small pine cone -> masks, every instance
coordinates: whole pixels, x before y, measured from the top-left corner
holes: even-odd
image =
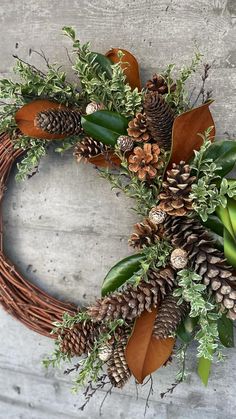
[[[108,147],[101,142],[95,140],[90,137],[84,137],[81,141],[76,144],[74,151],[74,155],[79,163],[82,159],[83,159],[87,160],[100,154],[109,149]]]
[[[158,306],[161,296],[166,294],[167,291],[174,282],[174,270],[166,268],[155,271],[155,275],[148,275],[148,281],[141,280],[137,287],[128,284],[122,293],[117,291],[103,298],[97,300],[94,305],[88,308],[88,314],[94,322],[106,321],[118,319],[123,319],[127,321],[132,321],[141,314],[144,310],[151,311],[152,307]]]
[[[148,80],[146,84],[146,88],[150,91],[154,91],[157,92],[162,95],[168,93],[168,86],[166,82],[164,77],[160,74],[154,74],[152,78],[153,79]],[[170,91],[172,92],[176,90],[176,84],[174,84],[170,87]]]
[[[133,138],[129,137],[130,136],[120,135],[117,140],[117,144],[121,151],[123,152],[127,152],[132,150],[134,146],[134,142]]]
[[[130,171],[136,173],[139,179],[143,181],[152,179],[157,176],[157,171],[161,168],[163,163],[159,157],[161,151],[158,145],[156,144],[145,143],[143,147],[135,147],[132,154],[128,157],[129,167],[128,165]]]
[[[175,284],[175,273],[171,266],[165,268],[159,269],[150,269],[147,274],[149,280],[156,281],[160,288],[160,294],[163,299],[166,295],[168,293],[172,290]]]
[[[188,258],[190,266],[192,266],[195,272],[203,277],[203,283],[211,289],[217,302],[221,304],[222,308],[227,310],[227,316],[233,320],[236,320],[236,278],[233,273],[233,269],[227,265],[224,254],[215,248],[213,240],[206,229],[201,224],[197,219],[185,217],[168,217],[164,223],[165,233],[165,237],[170,240],[172,245],[176,247],[180,247],[188,253]]]
[[[164,221],[166,217],[166,213],[165,212],[160,210],[159,207],[152,207],[149,213],[149,220],[154,223],[157,224],[162,224]]]
[[[137,113],[134,119],[129,122],[127,131],[129,136],[133,138],[134,141],[141,142],[145,142],[149,140],[150,136],[147,130],[147,126],[146,115],[141,113]]]
[[[173,162],[172,168],[167,173],[167,178],[162,184],[163,189],[159,196],[159,209],[163,211],[172,216],[184,216],[192,210],[192,200],[188,197],[191,191],[191,187],[197,177],[191,175],[191,169],[189,165],[182,161],[178,165]]]
[[[107,370],[107,374],[110,380],[111,384],[115,387],[122,388],[128,380],[130,378],[131,374],[127,364],[125,355],[125,351],[129,336],[128,334],[124,334],[119,340],[115,346],[112,354],[107,363],[108,367]]]
[[[107,344],[105,345],[99,349],[98,354],[99,359],[104,362],[107,362],[110,358],[111,357],[113,352],[112,347],[111,345]]]
[[[60,134],[71,135],[75,135],[81,133],[81,116],[79,112],[75,110],[65,109],[50,109],[48,110],[39,112],[36,116],[35,121],[35,125],[42,130],[51,134],[55,134],[62,135]]]
[[[164,339],[174,335],[177,329],[181,322],[187,314],[189,308],[187,303],[185,301],[180,305],[177,304],[178,298],[174,297],[173,295],[169,294],[164,299],[161,304],[160,308],[158,309],[158,313],[154,325],[153,332],[153,336],[158,339]]]
[[[144,105],[144,109],[146,114],[147,122],[147,128],[151,135],[152,139],[156,141],[159,145],[159,146],[165,150],[171,150],[172,134],[172,128],[174,120],[174,113],[170,106],[166,103],[164,97],[156,92],[151,92],[146,94]]]
[[[174,268],[178,270],[183,269],[187,266],[188,262],[188,255],[186,251],[180,248],[177,248],[173,250],[170,257],[171,264],[173,267]]]
[[[129,243],[132,247],[137,248],[141,248],[145,246],[150,246],[150,245],[155,243],[160,240],[160,236],[162,235],[162,227],[158,225],[152,221],[148,218],[143,220],[143,222],[135,224],[134,228],[135,232],[130,236]]]
[[[59,332],[60,342],[60,348],[61,352],[65,353],[71,356],[80,356],[89,352],[92,348],[95,340],[98,336],[101,328],[95,327],[93,321],[87,320],[83,322],[75,324],[73,328],[64,330]]]

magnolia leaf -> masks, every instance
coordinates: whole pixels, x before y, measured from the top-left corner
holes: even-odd
[[[107,152],[98,154],[98,155],[88,158],[88,162],[93,164],[98,167],[108,168],[111,167],[111,168],[114,166],[120,166],[121,162],[121,161],[118,156],[111,151],[109,151]]]
[[[127,133],[128,120],[124,117],[116,112],[104,110],[101,110],[89,115],[82,116],[81,121],[82,126],[86,134],[97,140],[101,141],[103,143],[114,147],[117,141],[117,138],[121,135],[126,135]]]
[[[129,51],[122,49],[117,48],[113,48],[106,53],[106,55],[112,63],[117,63],[120,61],[119,52],[120,50],[123,54],[123,57],[121,59],[121,66],[124,72],[127,81],[131,87],[133,89],[138,88],[136,89],[141,90],[141,83],[139,71],[139,67],[138,63],[136,59]]]
[[[201,357],[199,358],[198,367],[198,374],[202,381],[205,386],[207,386],[210,373],[212,361],[203,357]]]
[[[95,58],[93,58],[95,63],[96,62],[106,75],[110,80],[112,77],[112,69],[111,62],[107,57],[102,54],[95,52],[91,52],[91,55]]]
[[[228,348],[230,348],[234,347],[234,331],[233,322],[231,319],[227,318],[225,314],[221,314],[223,315],[218,319],[218,329],[220,340],[223,345]]]
[[[213,127],[211,133],[213,138],[215,134],[215,130],[214,121],[210,112],[209,107],[212,102],[210,101],[205,104],[198,107],[190,110],[176,117],[174,121],[172,132],[172,147],[170,160],[169,165],[170,166],[174,163],[178,163],[183,159],[186,163],[193,155],[194,150],[199,150],[202,144],[203,140],[199,133],[204,133],[209,127]]]
[[[224,231],[224,226],[220,219],[215,215],[209,214],[206,222],[202,222],[203,225],[219,236],[223,237]]]
[[[162,366],[169,358],[172,352],[175,341],[175,338],[157,339],[152,336],[155,319],[157,315],[157,308],[153,308],[152,312],[144,311],[139,318],[136,319],[132,334],[128,342],[125,355],[127,363],[131,372],[139,383],[142,383],[146,376],[147,376]]]
[[[113,266],[107,274],[102,285],[102,291],[101,289],[102,296],[104,296],[120,287],[122,285],[136,273],[140,268],[142,262],[145,258],[144,254],[139,253],[134,255],[127,257],[123,259]]]
[[[34,122],[37,114],[42,111],[46,111],[50,109],[68,109],[67,107],[59,103],[47,100],[35,100],[23,106],[16,112],[15,117],[16,122],[18,127],[22,133],[26,135],[34,138],[51,140],[56,139],[62,139],[68,137],[68,134],[51,134],[37,127]]]
[[[210,146],[206,152],[204,157],[211,159],[215,162],[214,163],[221,167],[221,169],[217,171],[217,175],[223,177],[230,172],[231,172],[234,167],[236,160],[236,145],[235,141],[225,140],[221,140],[223,141],[218,141],[214,143]]]

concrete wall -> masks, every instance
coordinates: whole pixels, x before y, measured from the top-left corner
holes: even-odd
[[[33,54],[29,55],[29,49],[43,50],[52,60],[63,64],[70,71],[65,48],[70,46],[69,41],[61,36],[60,30],[63,25],[75,26],[82,41],[91,40],[94,50],[104,52],[110,47],[123,47],[133,52],[141,64],[143,80],[170,62],[176,62],[178,67],[189,62],[192,56],[195,42],[205,56],[204,60],[213,64],[209,86],[213,88],[216,101],[213,107],[218,137],[235,138],[236,80],[235,66],[236,62],[236,0],[161,0],[157,1],[147,0],[112,1],[106,0],[63,0],[59,1],[33,0],[0,0],[0,71],[2,76],[9,76],[13,62],[12,54],[16,53],[26,60],[40,65],[38,57]],[[25,275],[35,283],[59,298],[70,299],[79,304],[90,302],[99,294],[99,288],[104,275],[111,265],[128,253],[127,240],[137,216],[128,208],[132,205],[127,199],[110,191],[109,185],[97,175],[93,167],[74,163],[71,152],[61,158],[50,151],[40,166],[40,173],[24,183],[16,184],[12,173],[4,204],[5,251]],[[53,348],[53,342],[30,331],[0,310],[1,343],[0,348],[0,419],[99,418],[98,407],[105,393],[98,393],[84,412],[77,410],[82,402],[81,395],[75,396],[70,393],[71,379],[62,375],[62,371],[45,371],[40,362]],[[154,374],[154,390],[146,418],[171,419],[215,419],[223,417],[235,417],[236,402],[235,397],[236,361],[234,349],[230,350],[224,365],[215,365],[207,390],[202,386],[196,374],[193,347],[187,362],[189,369],[194,371],[185,384],[179,386],[173,394],[162,400],[159,394],[173,382],[178,367],[174,364]],[[148,387],[141,389],[138,400],[133,381],[121,392],[116,390],[107,400],[103,409],[103,418],[142,418]],[[195,80],[201,80],[198,73]]]

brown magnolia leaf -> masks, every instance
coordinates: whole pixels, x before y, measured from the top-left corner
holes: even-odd
[[[135,57],[128,51],[123,49],[118,48],[114,48],[110,50],[105,54],[113,63],[116,63],[120,61],[120,59],[118,56],[118,51],[122,51],[124,55],[121,60],[124,64],[121,64],[122,68],[123,69],[126,76],[127,81],[130,85],[132,89],[137,88],[141,91],[141,83],[139,71],[139,66],[137,61]]]
[[[144,311],[139,318],[136,319],[132,334],[128,342],[125,355],[128,366],[130,370],[138,382],[142,383],[146,376],[147,376],[165,364],[172,352],[175,341],[175,338],[157,339],[152,336],[154,323],[157,315],[157,308],[153,308],[152,312]]]
[[[91,157],[87,160],[88,162],[93,164],[98,167],[109,168],[109,167],[113,167],[113,165],[118,166],[120,166],[121,162],[121,161],[117,155],[112,152],[114,151],[110,151],[105,153],[105,155],[101,153],[96,156],[92,157]]]
[[[36,116],[39,112],[44,111],[51,109],[67,109],[67,107],[59,103],[47,100],[40,100],[40,99],[31,102],[23,106],[16,112],[15,119],[18,127],[22,133],[31,137],[42,139],[63,139],[68,135],[62,134],[51,134],[42,130],[36,126],[35,121]]]
[[[215,127],[213,118],[209,109],[209,107],[212,101],[209,102],[200,106],[190,110],[176,117],[174,121],[172,132],[172,148],[170,161],[169,166],[173,163],[179,163],[182,159],[186,162],[191,158],[193,154],[193,150],[199,150],[202,144],[203,140],[198,134],[203,132],[208,128],[212,126],[213,128],[211,132],[212,140],[214,139],[215,131]]]

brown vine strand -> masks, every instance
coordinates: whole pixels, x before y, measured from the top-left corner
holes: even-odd
[[[63,313],[67,312],[74,316],[78,311],[77,307],[73,304],[59,301],[26,280],[17,270],[4,253],[3,245],[2,218],[2,208],[0,208],[0,302],[5,310],[28,327],[36,332],[55,339],[55,336],[50,333],[53,328],[53,322],[62,320]],[[15,149],[10,137],[6,132],[0,135],[0,205],[2,204],[2,200],[6,186],[7,181],[13,164],[25,151],[21,149]]]

